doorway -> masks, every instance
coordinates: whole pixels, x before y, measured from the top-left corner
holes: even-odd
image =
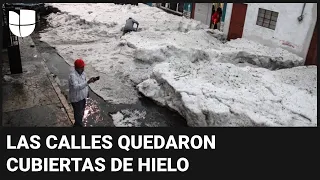
[[[212,3],[211,17],[210,15],[210,17],[211,19],[213,15],[218,9],[219,8],[221,9],[220,20],[220,22],[218,24],[218,28],[220,31],[220,26],[222,21],[223,23],[223,19],[222,17],[225,12],[223,10],[225,7],[225,3]],[[209,20],[211,20],[210,23],[210,28],[213,28],[213,24],[212,19]]]

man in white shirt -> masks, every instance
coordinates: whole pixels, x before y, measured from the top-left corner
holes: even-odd
[[[74,115],[75,121],[74,127],[80,126],[81,127],[83,126],[82,121],[84,114],[86,102],[86,98],[88,97],[89,90],[88,85],[98,80],[98,78],[90,78],[87,82],[86,78],[86,74],[84,72],[84,67],[85,65],[83,60],[81,59],[77,59],[74,64],[75,65],[75,69],[70,73],[69,78],[69,98],[71,102],[74,111]]]

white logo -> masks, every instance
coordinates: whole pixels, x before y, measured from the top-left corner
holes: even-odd
[[[33,10],[20,10],[20,15],[13,11],[9,11],[9,27],[12,33],[17,36],[20,37],[24,37],[28,36],[33,32],[35,28],[36,16],[36,12]]]

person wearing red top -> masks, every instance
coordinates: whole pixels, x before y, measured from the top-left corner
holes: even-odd
[[[212,22],[214,26],[214,29],[217,29],[217,25],[220,21],[221,8],[218,8],[216,12],[212,15]]]

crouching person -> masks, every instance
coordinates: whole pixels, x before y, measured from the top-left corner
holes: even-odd
[[[135,20],[130,17],[130,18],[126,20],[126,22],[125,26],[123,30],[123,35],[124,35],[129,32],[133,31],[137,31],[138,27],[139,27],[139,23]],[[136,29],[134,28],[134,24],[137,24],[137,28]]]
[[[86,103],[86,99],[88,96],[89,90],[88,85],[94,82],[98,79],[94,78],[91,78],[87,81],[85,72],[84,71],[85,62],[81,59],[77,59],[74,64],[75,68],[70,74],[69,77],[69,98],[71,102],[74,112],[74,118],[75,120],[74,127],[83,127],[83,123],[82,122],[84,114]]]

